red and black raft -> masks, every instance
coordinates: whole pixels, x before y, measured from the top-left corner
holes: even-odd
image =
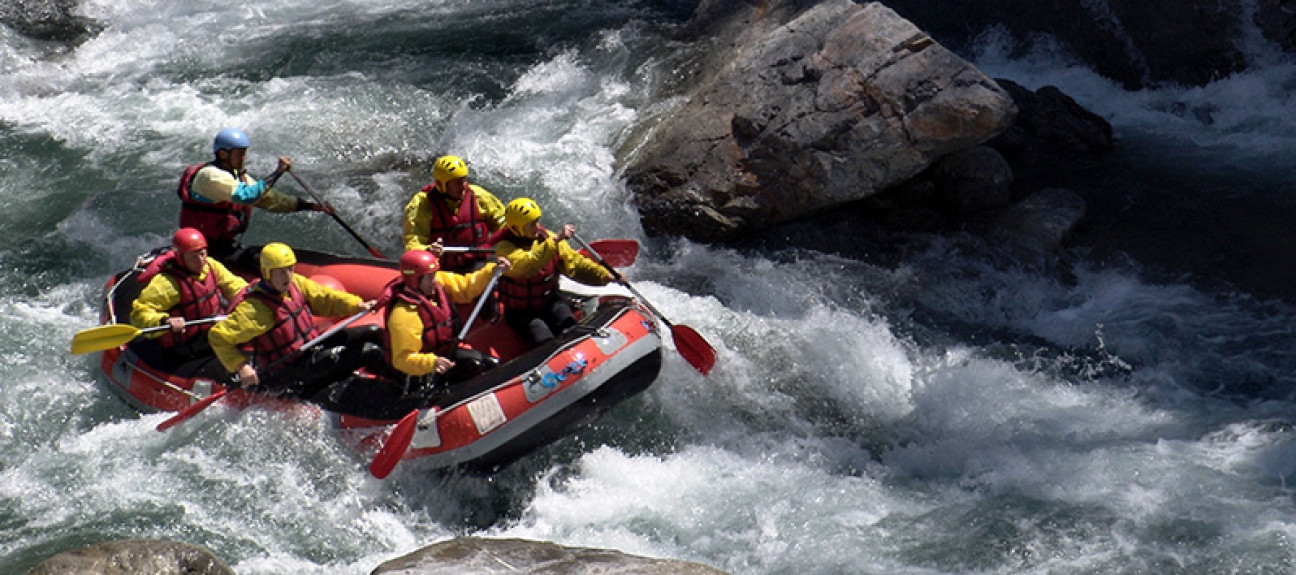
[[[228,376],[215,358],[176,363],[141,340],[104,350],[99,363],[105,383],[128,403],[144,412],[178,412],[225,390],[221,403],[237,407],[256,405],[315,414],[328,419],[345,441],[370,451],[382,448],[394,426],[404,418],[403,436],[386,447],[380,458],[420,461],[420,468],[454,468],[477,473],[490,473],[590,422],[625,399],[645,390],[657,377],[661,364],[661,336],[649,310],[631,297],[593,289],[593,295],[564,292],[577,312],[579,324],[555,339],[534,349],[502,320],[478,319],[464,340],[467,345],[500,358],[500,365],[431,397],[405,394],[404,381],[360,369],[332,385],[331,392],[312,402],[269,397],[236,388],[227,389]],[[368,299],[376,298],[385,285],[399,275],[394,261],[352,257],[296,249],[297,273]],[[155,254],[142,255],[133,268],[114,275],[105,285],[101,324],[128,323],[131,303],[143,287],[136,279]],[[364,316],[353,325],[380,324],[384,320],[377,313]],[[317,318],[321,331],[345,318]],[[460,317],[469,316],[466,305]]]

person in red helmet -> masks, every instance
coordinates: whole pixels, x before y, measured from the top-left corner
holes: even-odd
[[[212,256],[241,271],[256,271],[256,254],[242,248],[237,238],[247,229],[253,207],[273,212],[314,211],[332,212],[332,205],[315,203],[283,193],[273,188],[279,177],[292,169],[291,159],[279,156],[276,170],[261,180],[253,179],[243,167],[250,141],[246,133],[236,128],[225,128],[215,136],[212,147],[214,159],[206,163],[186,166],[176,191],[181,200],[179,226],[196,228],[205,235],[209,243]]]
[[[387,321],[383,344],[391,359],[392,366],[407,378],[407,390],[432,389],[438,380],[448,383],[468,378],[496,365],[497,359],[477,351],[459,346],[456,337],[464,320],[457,315],[454,304],[470,302],[483,295],[497,266],[507,269],[511,264],[504,257],[486,264],[482,269],[466,274],[441,271],[438,257],[427,251],[413,250],[404,253],[398,262],[401,277],[388,284],[380,301],[385,303],[380,309]]]
[[[170,329],[157,332],[156,341],[168,352],[180,358],[190,359],[210,355],[211,351],[206,334],[212,323],[205,323],[185,326],[187,322],[214,317],[223,313],[226,307],[247,285],[243,279],[232,273],[218,261],[208,258],[208,244],[203,234],[194,228],[182,228],[173,233],[170,251],[158,257],[137,279],[146,285],[132,304],[130,320],[134,326],[140,329],[168,325]]]

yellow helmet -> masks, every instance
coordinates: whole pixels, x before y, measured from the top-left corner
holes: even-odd
[[[465,162],[460,157],[447,155],[439,158],[434,165],[433,178],[436,182],[441,183],[467,177],[469,172]]]
[[[533,200],[529,198],[517,198],[508,203],[505,210],[505,222],[508,228],[518,235],[524,235],[523,228],[529,224],[539,219],[542,213],[538,204]]]
[[[295,265],[297,262],[295,254],[291,248],[285,244],[277,242],[264,245],[260,253],[260,264],[262,276],[264,277],[268,276],[270,270],[284,268]]]

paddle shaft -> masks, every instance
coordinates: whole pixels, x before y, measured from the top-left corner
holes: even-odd
[[[330,210],[329,215],[351,235],[373,256],[380,259],[386,259],[385,255],[371,245],[362,237],[348,224],[337,215],[334,211]],[[294,172],[290,171],[288,172],[301,187],[319,204],[326,204],[314,191],[311,187]]]
[[[573,235],[573,239],[585,249],[590,252],[600,264],[613,273],[614,277],[660,320],[670,328],[674,325],[666,318],[640,293],[635,288],[622,278],[618,272],[609,264],[606,261],[599,252],[582,238],[577,235]]]
[[[262,369],[270,369],[290,359],[294,358],[345,328],[358,320],[366,314],[370,313],[373,310],[362,310],[345,320],[334,325],[324,332],[301,346],[301,347],[291,354],[280,358],[268,365]]]
[[[472,325],[481,311],[490,294],[494,288],[502,274],[503,268],[497,265],[487,286],[482,293],[468,318],[456,338],[459,341],[463,341]]]
[[[213,323],[221,321],[225,319],[226,315],[218,315],[210,317],[187,321],[184,324],[186,327],[205,323]],[[138,333],[145,334],[170,329],[170,325],[161,325],[140,329]]]
[[[638,252],[637,241],[629,239],[616,239],[612,240],[595,240],[590,244],[604,253],[609,249],[629,252],[633,251]],[[447,246],[443,246],[442,251],[446,253],[494,253],[495,249],[491,247]]]

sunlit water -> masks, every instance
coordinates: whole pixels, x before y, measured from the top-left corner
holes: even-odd
[[[183,541],[208,547],[241,574],[366,573],[386,559],[459,535],[521,537],[697,561],[734,573],[1214,573],[1291,571],[1293,518],[1293,328],[1290,305],[1219,282],[1203,282],[1148,243],[1179,245],[1187,262],[1215,243],[1265,236],[1253,219],[1193,230],[1098,226],[1068,256],[1060,275],[1004,263],[967,237],[925,238],[897,265],[860,262],[804,250],[735,250],[643,237],[613,157],[638,121],[657,112],[679,60],[663,32],[689,13],[680,3],[274,1],[245,6],[214,2],[85,1],[80,10],[107,26],[91,41],[64,52],[0,29],[0,408],[0,573],[21,573],[51,554],[106,540],[141,537]],[[655,385],[585,431],[538,452],[490,479],[438,474],[405,463],[383,482],[321,423],[263,411],[211,410],[166,435],[153,430],[164,415],[140,415],[95,382],[94,359],[66,353],[72,334],[96,323],[99,291],[108,274],[165,240],[176,220],[175,182],[183,165],[207,158],[211,135],[224,126],[244,127],[253,139],[249,168],[265,174],[278,154],[292,156],[297,172],[384,252],[399,250],[399,211],[441,153],[467,157],[476,181],[505,198],[535,196],[551,223],[575,222],[586,237],[634,237],[646,248],[629,276],[671,321],[696,328],[720,352],[716,371],[704,379],[671,352]],[[1112,164],[1134,166],[1136,175],[1093,174],[1090,212],[1172,220],[1177,196],[1194,206],[1245,196],[1273,209],[1255,218],[1290,216],[1294,141],[1291,64],[1282,62],[1202,88],[1124,92],[1053,53],[1008,61],[989,43],[974,59],[987,71],[1033,88],[1054,83],[1114,124],[1122,145]],[[362,248],[327,217],[259,213],[247,238],[355,254]],[[1179,196],[1142,175],[1175,173],[1196,187]],[[1172,214],[1129,212],[1152,204]],[[1144,202],[1150,188],[1169,200]]]

